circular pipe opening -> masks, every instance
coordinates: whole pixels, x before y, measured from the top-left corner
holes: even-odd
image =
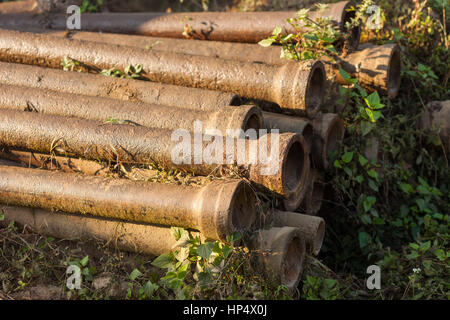
[[[400,51],[396,45],[393,50],[388,68],[387,79],[387,89],[389,98],[395,98],[397,95],[400,87],[401,79],[401,56]]]
[[[247,183],[242,182],[237,187],[232,199],[231,204],[231,215],[233,230],[234,231],[244,230],[250,228],[256,219],[256,198],[253,191]]]
[[[309,122],[307,125],[306,124],[302,133],[308,151],[311,152],[313,136],[313,127]]]
[[[323,99],[325,86],[326,76],[323,64],[318,62],[314,64],[311,71],[306,91],[306,111],[309,116],[314,116],[319,109],[322,103]]]
[[[242,100],[240,96],[235,94],[234,94],[229,102],[229,105],[232,106],[240,106],[242,104]]]
[[[244,131],[246,131],[249,129],[255,129],[258,133],[258,130],[262,128],[262,119],[259,115],[255,114],[252,114],[246,121],[244,125]]]
[[[290,288],[294,287],[298,281],[300,277],[302,272],[304,259],[303,252],[302,243],[299,237],[295,236],[291,240],[288,245],[285,255],[284,259],[284,263],[282,276],[282,280],[283,284]]]
[[[306,155],[303,144],[299,141],[295,141],[290,147],[283,165],[283,174],[286,187],[288,192],[292,192],[296,190],[299,186],[302,180],[305,162],[304,159]]]

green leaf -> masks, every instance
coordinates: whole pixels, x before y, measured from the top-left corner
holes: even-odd
[[[280,33],[281,35],[282,29],[280,26],[276,26],[278,27],[274,27],[276,28],[274,29],[272,34],[274,35],[272,36],[278,36]]]
[[[379,190],[378,186],[375,183],[372,179],[369,179],[369,187],[376,192],[380,191]]]
[[[276,40],[271,38],[267,38],[267,39],[262,40],[259,42],[258,43],[260,46],[267,47],[271,46]]]
[[[164,269],[169,267],[169,266],[173,264],[173,260],[171,256],[168,254],[163,254],[159,256],[151,263],[154,266]]]
[[[369,161],[361,154],[360,155],[359,153],[358,158],[360,165],[364,167]]]
[[[428,242],[421,243],[420,247],[420,251],[424,252],[429,250],[431,246],[431,241],[426,241]]]
[[[364,99],[367,105],[372,108],[380,104],[380,98],[377,92],[375,91]]]
[[[343,156],[342,154],[341,160],[345,163],[350,163],[352,161],[353,157],[353,152],[346,152]]]
[[[357,79],[355,79],[351,78],[350,74],[345,71],[344,69],[340,68],[339,67],[339,72],[341,77],[349,84],[353,84],[353,85],[357,83]]]
[[[135,269],[130,273],[129,278],[129,279],[133,281],[135,280],[143,274],[137,269]]]
[[[371,169],[367,172],[369,176],[375,179],[378,179],[379,177],[378,173],[373,169]]]
[[[360,248],[364,248],[368,246],[369,245],[371,241],[371,237],[368,233],[364,232],[359,232],[359,240]]]
[[[419,245],[415,243],[410,243],[409,245],[412,249],[417,250],[419,249]]]
[[[80,262],[80,265],[84,267],[85,266],[86,266],[89,260],[89,256],[85,256]]]
[[[199,245],[197,249],[197,251],[198,255],[204,259],[208,260],[212,252],[212,248],[211,244],[213,243],[204,243],[206,244]]]
[[[366,135],[372,130],[373,126],[370,122],[366,121],[362,121],[360,125],[362,134],[364,136]]]
[[[413,193],[414,191],[414,190],[410,184],[404,183],[399,183],[399,188],[400,186],[401,190],[407,194]]]
[[[337,53],[337,52],[333,45],[329,44],[331,45],[328,45],[324,48],[327,49],[329,51],[334,52],[332,53]]]
[[[144,292],[147,297],[151,297],[153,294],[159,287],[158,285],[153,283],[149,280],[149,282],[148,280],[144,286]]]
[[[177,227],[173,227],[171,228],[172,232],[172,233],[175,239],[176,240],[178,241],[187,231],[185,229]]]
[[[366,114],[371,122],[373,122],[373,123],[377,121],[375,120],[373,112],[370,108],[366,108],[364,109]]]
[[[341,164],[339,160],[335,160],[334,163],[334,167],[339,168],[341,168],[342,170],[342,168]]]
[[[363,204],[364,209],[366,212],[370,210],[375,203],[376,202],[376,198],[372,196],[369,196],[364,199]]]

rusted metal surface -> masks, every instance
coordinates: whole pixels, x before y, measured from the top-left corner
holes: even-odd
[[[37,1],[33,0],[25,0],[27,1],[7,2],[0,3],[0,14],[11,14],[32,13],[38,13],[39,11]]]
[[[131,79],[116,78],[85,73],[65,71],[28,65],[0,62],[0,83],[12,85],[18,85],[36,88],[48,89],[63,92],[93,96],[109,97],[122,100],[139,101],[147,103],[199,110],[214,110],[223,106],[236,105],[240,104],[240,97],[231,93],[178,86],[147,81],[142,81]]]
[[[107,161],[154,164],[166,169],[181,170],[200,175],[221,174],[228,165],[236,164],[239,156],[238,142],[233,144],[235,149],[229,159],[227,149],[227,140],[222,137],[214,137],[204,136],[196,146],[196,140],[189,135],[185,138],[172,139],[172,131],[168,130],[123,124],[103,123],[98,121],[28,112],[0,109],[0,143],[13,149],[30,150],[43,153],[54,153],[58,155],[81,157],[90,160],[102,159]],[[279,149],[269,166],[278,161],[278,170],[272,174],[265,174],[261,168],[268,166],[259,161],[255,163],[250,161],[254,156],[253,151],[265,147],[259,140],[239,139],[244,145],[243,153],[244,160],[238,166],[240,173],[252,181],[265,187],[283,196],[290,194],[301,188],[306,180],[305,176],[308,153],[302,136],[294,133],[279,134]],[[196,164],[195,151],[199,146],[204,150],[210,149],[209,144],[222,144],[221,152],[210,163],[201,158],[201,164]],[[192,151],[184,153],[189,158],[183,163],[174,163],[172,156],[175,149],[180,151],[180,144]],[[271,151],[271,135],[267,134],[259,139],[267,139],[268,155]]]
[[[81,30],[90,31],[99,31],[113,33],[135,34],[149,36],[176,38],[185,38],[183,34],[186,30],[189,37],[197,39],[222,41],[256,43],[265,38],[271,36],[275,27],[282,26],[284,33],[294,33],[307,31],[299,21],[298,31],[285,21],[296,16],[296,11],[280,11],[278,12],[212,12],[166,13],[117,13],[85,14],[81,20]],[[329,8],[322,12],[317,10],[310,11],[309,17],[314,20],[320,17],[330,18],[336,26],[343,30],[346,22],[350,21],[352,13],[345,11],[350,5],[349,1],[344,1],[334,4],[329,4]],[[45,26],[53,29],[66,30],[66,15],[53,15],[44,20],[40,17],[23,17],[25,26],[34,28]],[[20,28],[19,24],[8,16],[0,25],[2,27],[13,27]],[[355,28],[352,33],[351,44],[357,46],[359,39],[359,28]]]
[[[253,237],[250,247],[255,255],[255,264],[265,276],[279,284],[284,285],[291,290],[295,290],[302,276],[306,252],[306,246],[305,241],[301,236],[300,230],[298,228],[283,226],[285,227],[276,227],[266,230],[261,230]]]
[[[109,168],[105,165],[95,161],[64,157],[39,153],[14,150],[7,151],[0,151],[0,159],[6,159],[15,163],[19,163],[28,167],[33,167],[51,170],[59,170],[65,172],[77,172],[92,175],[96,175],[105,176],[110,174]]]
[[[176,243],[173,233],[170,227],[166,227],[146,224],[133,223],[109,219],[98,218],[51,211],[26,207],[0,206],[5,219],[0,224],[7,225],[13,221],[18,224],[23,226],[27,225],[34,231],[40,234],[57,238],[73,240],[98,241],[99,240],[106,242],[110,245],[121,250],[152,255],[158,255],[169,252]],[[199,236],[199,233],[190,231],[193,236]]]
[[[280,132],[293,132],[301,134],[305,140],[306,145],[308,146],[308,150],[311,151],[311,147],[313,135],[313,128],[309,119],[305,118],[297,117],[281,114],[269,112],[263,112],[264,122],[266,129],[279,129]]]
[[[219,129],[225,134],[227,129],[233,130],[240,129],[246,130],[251,127],[257,130],[263,127],[262,112],[257,106],[224,106],[215,111],[185,110],[181,108],[138,102],[124,101],[108,98],[64,93],[46,89],[34,88],[20,86],[0,85],[0,108],[5,109],[36,112],[46,114],[60,115],[102,121],[123,121],[137,125],[174,130],[178,129],[193,130],[194,121],[201,121],[205,129]]]
[[[256,218],[255,197],[250,187],[241,180],[213,182],[201,188],[121,179],[116,179],[55,171],[5,166],[0,166],[0,202],[7,205],[40,208],[53,211],[57,210],[70,213],[79,213],[134,222],[158,224],[168,226],[177,226],[199,230],[208,238],[220,240],[226,240],[226,236],[235,231],[249,229]]]
[[[329,165],[328,158],[330,153],[336,150],[344,137],[345,129],[343,121],[337,114],[331,113],[321,113],[313,120],[314,136],[312,146],[312,158],[314,167],[319,167],[325,169],[327,169]]]
[[[50,29],[34,29],[29,31],[73,39],[98,42],[120,45],[131,46],[144,49],[193,55],[214,57],[224,59],[248,62],[256,62],[274,65],[281,65],[287,61],[280,58],[281,48],[280,46],[263,47],[259,45],[233,42],[209,41],[186,39],[155,37],[98,32],[78,31],[64,32],[66,31],[57,31]]]
[[[364,87],[370,90],[376,89],[385,94],[391,99],[397,97],[401,82],[401,52],[398,44],[388,44],[382,45],[364,44],[358,47],[358,51],[348,54],[342,61],[342,67],[353,77],[357,78]],[[342,84],[347,84],[336,69],[336,80]]]
[[[307,215],[301,214],[294,212],[287,212],[276,210],[272,211],[273,227],[294,227],[300,229],[301,237],[305,240],[307,252],[316,255],[318,255],[321,249],[325,233],[325,222],[323,218]]]
[[[296,63],[291,61],[281,66],[273,66],[262,64],[219,59],[211,57],[195,56],[133,48],[124,46],[113,46],[108,44],[61,38],[43,35],[3,30],[0,34],[0,60],[28,64],[34,64],[58,68],[65,57],[69,57],[88,65],[93,65],[102,69],[115,68],[124,69],[129,65],[143,64],[143,77],[151,81],[234,93],[244,97],[270,101],[279,104],[284,110],[300,115],[314,116],[319,109],[321,104],[325,80],[325,71],[321,62]]]
[[[284,210],[291,211],[295,211],[300,207],[306,196],[309,189],[310,182],[311,178],[312,170],[310,163],[309,156],[307,162],[308,163],[307,170],[304,180],[302,184],[302,188],[297,189],[296,192],[291,193],[289,196],[282,199],[282,205],[284,209]]]

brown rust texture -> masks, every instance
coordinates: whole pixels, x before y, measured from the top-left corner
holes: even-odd
[[[88,175],[63,173],[58,171],[53,171],[5,166],[0,166],[0,202],[8,205],[32,207],[55,211],[62,211],[70,213],[79,213],[134,222],[150,223],[168,226],[175,226],[200,230],[207,237],[219,240],[225,240],[226,236],[239,229],[249,228],[256,216],[253,204],[240,201],[236,201],[237,197],[246,197],[247,201],[252,200],[251,189],[242,181],[216,181],[202,188],[119,179],[115,179]],[[233,218],[237,211],[244,224],[233,223]]]
[[[46,114],[60,115],[102,121],[124,121],[133,124],[156,128],[193,130],[194,121],[201,121],[205,129],[219,129],[225,134],[227,129],[245,129],[249,118],[254,119],[255,129],[260,129],[262,125],[262,114],[257,106],[225,106],[215,111],[185,110],[181,108],[138,102],[124,101],[108,98],[64,93],[46,89],[7,85],[0,85],[0,107],[15,110],[36,112]]]
[[[49,170],[59,170],[65,172],[77,172],[92,175],[108,176],[111,173],[108,166],[95,161],[64,157],[46,154],[14,150],[9,150],[7,151],[0,151],[0,158],[19,163],[28,167],[32,167],[41,168]]]
[[[0,83],[46,89],[75,94],[106,97],[123,100],[138,101],[153,104],[200,110],[216,110],[223,106],[234,105],[239,104],[240,100],[238,96],[231,93],[178,86],[147,81],[141,81],[132,79],[116,78],[85,73],[71,72],[29,65],[0,62]]]
[[[6,225],[13,221],[21,225],[27,225],[34,231],[40,234],[61,239],[95,241],[101,240],[118,249],[127,251],[153,255],[158,255],[169,252],[177,244],[170,227],[126,222],[122,221],[70,214],[26,207],[15,207],[2,205],[0,208],[3,211],[5,220],[1,223]],[[193,236],[200,235],[196,232],[191,232]]]
[[[397,97],[401,82],[401,52],[399,46],[395,44],[375,45],[368,43],[359,46],[357,51],[350,53],[341,60],[342,68],[348,72],[351,76],[357,78],[364,88],[371,90],[376,89],[385,94],[391,99]],[[339,71],[335,69],[336,81],[342,84],[348,84],[340,75]]]
[[[323,218],[307,215],[301,214],[294,212],[286,212],[275,210],[272,214],[273,222],[274,227],[283,227],[285,226],[298,228],[300,232],[302,238],[305,240],[307,252],[316,255],[320,252],[322,245],[324,237],[325,231],[325,222]]]
[[[302,238],[298,228],[283,226],[285,227],[273,227],[267,230],[259,230],[252,240],[249,247],[253,251],[255,258],[255,263],[263,274],[281,284],[286,286],[291,290],[295,290],[301,278],[303,272],[306,250],[305,242]]]
[[[141,49],[123,46],[117,46],[100,43],[54,37],[29,33],[23,33],[14,31],[2,30],[0,34],[0,60],[10,62],[41,65],[55,68],[59,68],[62,60],[67,57],[102,69],[115,68],[124,69],[129,65],[143,64],[143,77],[151,81],[234,93],[244,97],[265,100],[277,103],[287,111],[302,115],[310,111],[312,115],[319,109],[322,99],[321,94],[325,79],[325,74],[322,63],[318,61],[314,63],[308,68],[294,62],[289,62],[281,66],[273,66],[262,64],[219,59],[211,57],[195,56]]]
[[[12,2],[8,2],[0,3],[0,14],[12,14],[33,13],[38,13],[39,11],[37,1],[33,0],[23,0],[25,1]]]
[[[302,135],[308,148],[308,152],[310,152],[311,148],[313,132],[313,128],[311,122],[308,118],[296,117],[277,113],[267,112],[263,112],[264,122],[266,130],[277,129],[281,132],[293,132],[298,133]]]
[[[279,151],[273,160],[281,162],[279,170],[269,175],[262,174],[260,168],[261,162],[251,162],[252,152],[263,148],[259,148],[260,140],[251,140],[243,138],[236,138],[243,142],[243,161],[239,161],[238,142],[234,141],[231,146],[235,148],[229,159],[227,149],[227,139],[221,136],[202,136],[196,146],[196,137],[185,131],[179,136],[172,137],[173,131],[126,124],[103,123],[98,121],[28,112],[21,112],[13,110],[0,109],[0,143],[13,149],[30,150],[43,153],[52,153],[65,156],[75,156],[90,160],[100,159],[115,162],[155,164],[162,168],[185,171],[200,175],[221,174],[220,168],[238,163],[242,175],[259,184],[277,193],[284,194],[293,190],[287,186],[294,178],[294,184],[298,184],[296,180],[303,169],[301,161],[307,152],[300,135],[292,133],[281,134]],[[188,161],[177,163],[173,161],[172,153],[184,151],[185,147],[189,149],[184,153]],[[290,153],[290,147],[295,143],[298,152]],[[205,154],[209,149],[212,161],[207,161]],[[197,164],[195,154],[202,156],[201,163]],[[265,138],[270,142],[272,135],[268,134]],[[201,152],[195,153],[200,146]],[[284,165],[289,159],[289,166]],[[295,175],[291,176],[288,172]]]
[[[81,29],[88,31],[100,31],[112,33],[137,34],[141,35],[174,38],[183,38],[185,33],[188,37],[197,39],[222,41],[256,43],[265,38],[271,36],[275,27],[282,26],[284,33],[295,33],[306,30],[300,22],[297,31],[285,20],[295,17],[296,11],[279,11],[277,12],[213,12],[165,13],[117,13],[85,14],[81,20]],[[349,1],[343,1],[335,4],[329,4],[329,8],[323,11],[315,10],[311,11],[309,16],[312,20],[321,17],[329,18],[342,30],[346,21],[350,21],[346,10],[350,5]],[[53,29],[66,30],[66,15],[51,15],[45,20],[34,17],[23,18],[25,27],[40,27],[44,25]],[[20,24],[16,23],[11,17],[4,20],[0,26],[12,28],[13,27],[20,28]]]

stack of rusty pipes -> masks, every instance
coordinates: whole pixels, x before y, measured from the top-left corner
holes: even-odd
[[[214,54],[190,52],[190,42],[196,46],[201,42],[165,38],[160,40],[184,42],[187,50],[172,55],[159,48],[150,54],[147,50],[134,48],[140,36],[104,35],[92,33],[75,33],[74,40],[7,31],[0,31],[0,57],[3,61],[20,63],[0,63],[1,102],[0,115],[7,124],[1,127],[1,143],[14,149],[31,150],[47,153],[51,149],[52,155],[10,150],[1,156],[42,167],[45,161],[56,162],[62,171],[76,170],[88,174],[102,174],[104,169],[92,161],[53,156],[58,153],[86,158],[135,163],[156,163],[165,167],[185,170],[206,175],[216,170],[212,165],[191,165],[170,163],[168,150],[175,145],[168,140],[168,131],[177,128],[189,130],[193,118],[205,122],[208,129],[278,129],[282,132],[279,159],[280,173],[270,177],[258,174],[259,167],[246,163],[240,166],[241,172],[252,181],[282,196],[285,209],[293,210],[317,197],[312,187],[320,183],[320,170],[328,167],[327,156],[343,135],[342,121],[334,114],[318,114],[322,101],[326,76],[322,62],[294,63],[248,60],[242,50],[255,45],[217,43],[240,53],[239,63],[230,61],[236,57],[225,55],[213,59]],[[129,207],[128,198],[116,199],[123,210],[108,212],[111,198],[90,199],[89,185],[100,184],[108,190],[114,190],[115,180],[94,182],[79,175],[67,176],[61,172],[38,172],[34,169],[20,174],[35,176],[38,182],[24,193],[20,181],[12,181],[11,174],[21,169],[15,168],[10,173],[4,165],[4,198],[17,207],[7,207],[11,217],[21,211],[35,229],[43,233],[53,233],[62,236],[93,237],[97,231],[93,227],[84,232],[61,227],[51,228],[46,221],[55,215],[59,220],[53,226],[64,225],[64,221],[80,226],[94,225],[97,220],[104,224],[103,238],[110,236],[120,223],[125,233],[123,247],[130,250],[134,231],[155,228],[154,234],[167,234],[167,224],[198,230],[207,238],[223,240],[230,231],[248,229],[254,220],[254,208],[240,207],[250,218],[240,221],[228,205],[227,222],[217,225],[221,210],[214,212],[209,222],[202,221],[200,210],[193,214],[198,218],[174,221],[161,215],[161,203],[151,202]],[[320,218],[275,211],[273,229],[259,231],[253,245],[255,251],[281,253],[268,257],[263,253],[259,258],[266,271],[281,271],[278,281],[294,289],[300,278],[305,252],[317,254],[320,248],[324,225]],[[69,53],[72,59],[97,68],[124,67],[145,57],[143,77],[154,82],[104,78],[88,74],[69,73],[32,66],[33,64],[56,68]],[[240,97],[236,95],[278,103],[285,115],[261,112],[256,106],[240,106]],[[348,18],[345,9],[349,3],[343,2],[331,6],[328,15],[341,26]],[[78,191],[62,187],[65,178],[81,182]],[[110,118],[126,119],[127,126],[104,123],[106,113]],[[252,24],[253,42],[260,40],[262,30]],[[117,46],[110,50],[103,44],[117,41],[130,47]],[[149,243],[141,245],[147,253],[158,254]],[[237,79],[250,72],[246,88]],[[158,187],[133,186],[150,193]],[[216,40],[241,40],[220,38],[230,32],[225,28]],[[354,29],[353,43],[359,43],[359,31]],[[250,141],[243,138],[248,159]],[[59,216],[45,210],[55,210],[67,212]],[[51,47],[39,46],[43,41],[52,41]],[[150,208],[146,215],[139,215],[144,211],[139,205]],[[176,118],[180,111],[187,115],[183,120]],[[86,201],[95,201],[98,206],[86,206]],[[292,214],[298,218],[288,219],[283,214]],[[49,192],[55,197],[39,197]],[[8,24],[8,17],[2,17],[2,23]],[[93,52],[100,53],[100,58],[94,59]],[[115,135],[132,139],[113,139]],[[81,48],[73,53],[71,45]],[[169,26],[176,14],[167,19]],[[253,197],[247,193],[244,203]],[[174,64],[172,69],[160,64]],[[57,141],[50,141],[51,136],[58,136]],[[314,215],[318,208],[306,212]],[[221,22],[221,13],[214,16]],[[42,129],[50,131],[39,135]],[[316,167],[310,171],[310,162]],[[205,65],[211,67],[200,72]],[[40,209],[23,209],[34,206]],[[31,114],[22,110],[38,112]],[[80,212],[89,216],[79,216]]]

